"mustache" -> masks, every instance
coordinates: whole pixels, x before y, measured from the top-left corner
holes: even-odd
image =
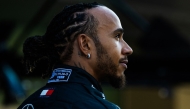
[[[122,58],[119,60],[119,62],[128,61],[128,57],[126,56]]]

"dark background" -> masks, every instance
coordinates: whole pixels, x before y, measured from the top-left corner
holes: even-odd
[[[134,51],[133,55],[129,57],[129,67],[126,73],[128,80],[129,84],[149,84],[154,85],[163,84],[163,82],[170,84],[176,84],[182,82],[190,81],[190,70],[188,67],[188,63],[190,60],[190,47],[189,43],[190,33],[189,29],[190,21],[190,12],[189,5],[190,3],[186,0],[140,0],[107,0],[103,1],[97,1],[109,7],[117,13],[121,20],[123,28],[125,29],[125,34],[124,38],[128,44],[132,47]],[[0,30],[1,50],[1,54],[5,54],[1,58],[8,61],[12,66],[20,69],[19,63],[22,57],[22,45],[24,40],[28,37],[34,35],[43,35],[47,26],[52,18],[67,4],[73,4],[79,2],[79,0],[73,0],[72,2],[68,0],[43,0],[37,1],[27,0],[29,1],[17,0],[18,1],[10,0],[6,1],[0,0]],[[17,72],[19,76],[23,75],[21,71]],[[80,0],[80,2],[88,2],[84,0]]]

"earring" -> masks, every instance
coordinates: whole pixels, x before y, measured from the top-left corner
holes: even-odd
[[[88,60],[89,58],[90,60],[90,56],[91,56],[89,52],[87,55]]]

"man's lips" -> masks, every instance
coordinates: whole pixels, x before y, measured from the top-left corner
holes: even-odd
[[[128,60],[121,60],[120,63],[126,70],[127,68],[127,66]]]

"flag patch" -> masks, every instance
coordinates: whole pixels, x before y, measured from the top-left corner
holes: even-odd
[[[43,90],[40,95],[41,96],[48,96],[52,95],[52,94],[54,91],[54,89],[45,89],[47,90]]]

